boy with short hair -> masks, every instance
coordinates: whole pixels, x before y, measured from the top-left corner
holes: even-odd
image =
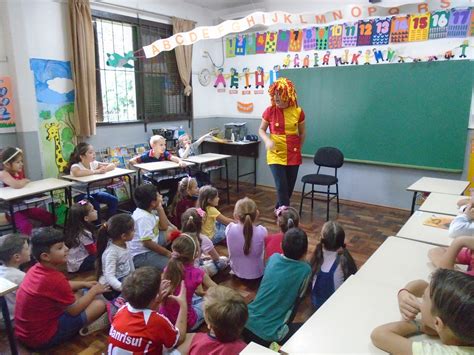
[[[18,285],[20,285],[26,274],[18,268],[20,265],[29,261],[30,261],[30,249],[27,240],[28,240],[27,236],[16,234],[8,234],[0,237],[0,276]],[[9,311],[10,319],[13,320],[16,300],[16,290],[6,295],[5,297]],[[0,328],[3,324],[3,317],[0,313]]]
[[[402,315],[406,320],[385,324],[374,329],[371,335],[373,344],[383,350],[393,354],[454,354],[461,355],[474,354],[474,277],[458,271],[445,269],[439,269],[433,274],[430,284],[422,280],[412,281],[398,292],[399,304]],[[438,335],[442,344],[425,341],[413,341],[407,337],[422,333],[433,335]],[[421,321],[415,319],[417,312],[421,312]],[[421,304],[417,297],[422,297]]]
[[[108,287],[95,282],[68,281],[60,270],[65,267],[67,261],[68,249],[64,244],[63,234],[51,227],[47,227],[34,230],[31,240],[31,251],[38,263],[29,269],[17,293],[15,313],[15,333],[18,339],[30,347],[41,349],[57,345],[75,335],[81,330],[81,334],[86,334],[102,327],[107,319],[105,312],[105,302],[94,298],[108,290]],[[73,292],[83,288],[89,288],[88,292],[83,296],[76,299]]]
[[[293,309],[304,293],[311,275],[311,269],[305,258],[307,252],[308,242],[306,233],[301,228],[291,228],[285,233],[282,243],[283,254],[274,254],[268,259],[263,278],[254,301],[249,304],[249,318],[243,332],[244,338],[247,342],[253,341],[267,347],[273,342],[282,343],[302,325],[292,324],[288,325]]]
[[[162,354],[162,347],[173,348],[185,341],[187,325],[187,311],[186,290],[183,281],[179,296],[169,295],[169,280],[161,280],[161,273],[154,267],[144,267],[135,271],[124,279],[122,293],[127,302],[116,314],[110,329],[108,340],[109,341],[108,354],[116,354],[124,352],[136,354],[142,353]],[[155,311],[165,296],[180,304],[176,327],[164,316]]]
[[[187,353],[190,355],[211,354],[216,355],[227,355],[238,354],[248,345],[240,338],[243,329],[248,318],[248,308],[242,296],[234,290],[226,287],[217,285],[208,289],[204,298],[204,317],[209,329],[209,333],[198,333],[188,334],[184,345],[178,349],[183,353]]]
[[[133,239],[129,242],[130,252],[133,258],[135,268],[146,266],[153,266],[163,271],[166,266],[171,255],[171,252],[165,248],[166,242],[166,231],[171,225],[162,206],[162,198],[154,185],[148,184],[144,184],[137,187],[134,191],[134,195],[135,203],[137,207],[131,216],[135,222],[135,231]],[[152,212],[157,210],[158,216]]]

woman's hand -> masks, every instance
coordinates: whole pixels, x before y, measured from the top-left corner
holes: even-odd
[[[266,149],[269,150],[273,150],[275,146],[275,144],[271,139],[267,139],[264,141]]]

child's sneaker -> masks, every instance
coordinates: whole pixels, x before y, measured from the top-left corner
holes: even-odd
[[[107,328],[110,324],[108,317],[107,312],[103,314],[97,319],[88,325],[80,329],[79,333],[81,336],[85,336],[102,329]]]
[[[219,261],[215,263],[216,266],[219,271],[224,270],[229,264],[229,258],[225,256],[220,256],[219,259]]]
[[[205,260],[203,263],[202,267],[210,277],[214,276],[218,271],[218,269],[213,260]]]

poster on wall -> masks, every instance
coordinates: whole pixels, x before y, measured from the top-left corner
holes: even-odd
[[[74,88],[72,77],[70,62],[62,61],[32,58],[30,61],[30,68],[33,72],[34,76],[39,125],[39,140],[43,154],[44,173],[45,177],[56,177],[66,169],[68,160],[74,148],[75,129],[73,124],[74,104]]]
[[[12,93],[11,78],[7,76],[2,76],[4,77],[0,77],[0,133],[9,133],[15,131],[15,117]]]

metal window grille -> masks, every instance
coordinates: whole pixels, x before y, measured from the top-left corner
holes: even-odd
[[[176,59],[174,51],[164,52],[153,58],[148,59],[144,58],[143,52],[136,50],[159,39],[168,37],[172,35],[172,26],[98,11],[93,11],[93,22],[95,35],[97,96],[97,121],[105,123],[120,123],[141,120],[146,122],[190,119],[192,110],[191,98],[184,95],[184,88],[180,80]],[[122,59],[131,51],[142,57],[135,60]],[[120,65],[110,65],[120,61]]]

